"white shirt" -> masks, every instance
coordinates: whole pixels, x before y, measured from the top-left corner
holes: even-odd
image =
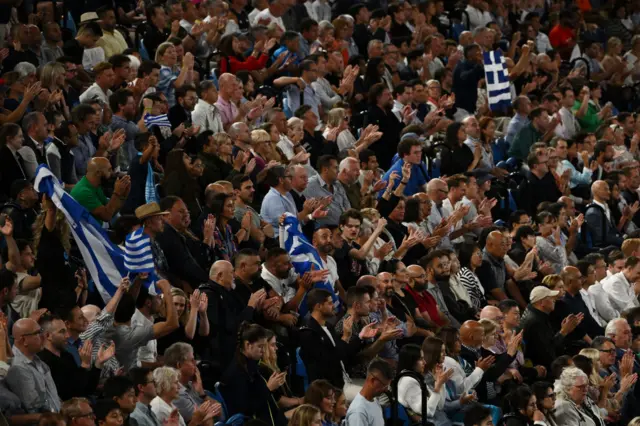
[[[600,317],[606,322],[608,322],[620,316],[620,314],[613,306],[607,294],[603,288],[602,282],[598,282],[588,288],[588,293],[592,296],[595,303],[596,310],[597,310]],[[609,274],[609,271],[606,272]]]
[[[452,215],[454,211],[454,207],[448,198],[443,201],[442,205],[442,209],[446,218]],[[463,223],[462,219],[453,225],[452,232],[458,230],[462,227]],[[455,244],[464,242],[464,237],[460,236],[451,242]]]
[[[329,274],[326,281],[330,284],[335,292],[335,283],[339,280],[339,276],[337,267],[337,263],[333,257],[328,255],[326,261],[321,258],[323,269],[327,269],[329,272]]]
[[[177,407],[172,404],[170,405],[168,404],[158,396],[157,396],[151,401],[150,406],[152,411],[157,418],[160,424],[164,424],[165,421],[167,421],[172,412],[175,410],[177,411]],[[182,416],[178,411],[179,419],[179,426],[186,426],[185,422]]]
[[[292,267],[289,271],[289,276],[285,279],[281,279],[275,276],[264,267],[262,270],[261,276],[271,287],[278,295],[282,297],[285,303],[289,302],[296,295],[296,289],[294,285],[299,277]]]
[[[541,32],[538,32],[538,33],[535,40],[537,51],[540,53],[545,53],[549,51],[553,50],[553,48],[550,43],[550,41],[547,35]]]
[[[602,327],[606,327],[607,322],[602,319],[598,313],[596,306],[595,301],[592,295],[586,289],[580,289],[580,293],[591,315],[596,322]]]
[[[630,308],[640,306],[633,288],[633,284],[629,283],[623,272],[620,272],[610,277],[606,278],[602,281],[602,285],[605,292],[606,292],[613,307],[620,312]]]
[[[200,134],[207,130],[211,130],[215,134],[219,133],[224,131],[221,115],[217,107],[201,99],[199,99],[191,115],[193,126],[200,126],[199,134]]]
[[[284,23],[281,17],[276,17],[272,15],[268,7],[263,10],[256,15],[251,23],[251,26],[255,26],[260,25],[260,21],[264,19],[270,21],[268,23],[275,22],[282,31],[286,31]]]
[[[79,97],[80,102],[86,102],[95,99],[97,99],[104,103],[108,105],[109,101],[109,96],[113,93],[108,88],[106,93],[96,84],[98,83],[93,83],[86,91],[82,93]]]
[[[560,137],[566,139],[573,139],[578,132],[580,131],[580,127],[575,117],[571,111],[565,107],[561,107],[558,113],[561,119],[561,121],[554,130],[555,134]]]
[[[157,361],[157,340],[153,339],[147,342],[146,345],[140,346],[137,351],[137,364],[140,368],[142,362],[146,362],[153,363]],[[153,328],[153,322],[147,318],[137,309],[132,317],[132,326],[138,324],[142,326],[146,324],[150,324]]]
[[[431,212],[429,216],[426,220],[427,224],[427,233],[432,234],[434,229],[443,221],[441,220],[448,218],[444,205],[438,208],[435,202],[431,200],[432,207]],[[437,248],[446,249],[452,249],[453,247],[448,235],[442,238]],[[450,228],[448,232],[450,233],[453,230]]]
[[[469,4],[465,10],[469,17],[469,31],[473,31],[476,27],[485,27],[488,23],[494,21],[490,13],[486,11],[482,11],[470,5]]]
[[[483,377],[484,372],[481,368],[477,367],[474,370],[469,376],[466,376],[465,372],[459,362],[449,356],[445,356],[445,359],[443,363],[445,370],[453,369],[454,372],[450,379],[455,384],[457,395],[464,394],[474,389]]]

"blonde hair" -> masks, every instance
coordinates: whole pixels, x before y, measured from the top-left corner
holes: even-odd
[[[167,49],[171,47],[176,47],[170,42],[164,42],[159,45],[156,52],[155,59],[156,62],[162,65],[164,63],[162,63],[161,59],[164,55]]]
[[[223,132],[222,132],[214,134],[213,136],[213,140],[216,146],[216,148],[218,148],[226,141],[230,142],[231,143],[233,142],[231,137],[227,134]]]
[[[265,130],[259,129],[257,130],[253,130],[251,133],[251,141],[254,142],[266,142],[271,143],[271,138],[269,134]]]
[[[635,417],[629,422],[628,426],[640,426],[640,417]]]
[[[339,127],[342,123],[346,116],[346,111],[342,108],[333,108],[328,112],[327,126],[333,128]]]
[[[489,335],[494,334],[499,328],[499,324],[496,322],[492,320],[488,319],[481,319],[479,322],[480,324],[483,328],[485,337]]]
[[[360,210],[360,212],[363,217],[363,218],[367,219],[371,221],[378,220],[381,216],[378,210],[373,208],[365,208]]]
[[[549,288],[549,289],[553,290],[562,282],[563,284],[563,281],[560,275],[556,274],[552,274],[544,277],[543,281],[542,279],[542,284]]]
[[[160,395],[165,392],[169,391],[173,385],[175,381],[179,380],[180,374],[177,369],[170,367],[159,367],[154,370],[152,374],[154,383],[157,390],[157,394]]]
[[[303,120],[297,117],[292,117],[287,121],[287,125],[289,129],[294,129],[298,127],[303,127]]]
[[[41,80],[42,87],[51,90],[55,90],[58,88],[56,82],[58,77],[65,74],[65,68],[61,63],[53,62],[48,63],[42,68],[40,82]],[[96,69],[94,66],[94,70]]]
[[[592,360],[592,364],[593,368],[591,373],[589,376],[589,381],[591,385],[595,386],[599,386],[603,379],[600,376],[598,372],[600,367],[600,354],[598,349],[592,348],[585,348],[578,353]]]
[[[640,248],[640,238],[630,238],[632,239],[627,239],[623,241],[621,248],[621,250],[623,253],[625,257],[631,257],[634,251],[638,251]]]
[[[319,415],[321,415],[321,410],[317,407],[313,405],[309,404],[304,404],[296,408],[291,417],[289,421],[288,426],[311,426],[314,422],[315,418]]]
[[[171,287],[171,294],[174,301],[176,297],[181,297],[185,299],[185,308],[179,319],[180,324],[185,325],[188,320],[190,305],[190,300],[186,293],[183,290],[176,287]]]

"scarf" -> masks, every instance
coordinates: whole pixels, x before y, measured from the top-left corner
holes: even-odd
[[[145,184],[145,199],[146,203],[159,202],[159,197],[156,190],[154,176],[154,172],[151,164],[151,160],[147,162],[147,172]],[[138,157],[142,156],[142,152],[138,152]]]

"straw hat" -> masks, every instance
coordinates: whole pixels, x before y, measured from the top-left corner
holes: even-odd
[[[160,215],[168,215],[170,212],[165,212],[161,210],[159,204],[155,202],[151,202],[143,205],[135,209],[135,216],[141,221],[147,218]]]

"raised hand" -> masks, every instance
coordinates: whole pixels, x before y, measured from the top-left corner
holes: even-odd
[[[477,361],[476,362],[476,367],[480,367],[483,371],[487,371],[495,362],[495,356],[489,356],[487,357],[481,358]]]
[[[377,322],[372,322],[368,324],[361,330],[358,337],[362,340],[365,340],[373,338],[377,335],[379,331]],[[350,317],[352,321],[353,321],[352,317]]]
[[[11,219],[8,215],[4,214],[3,213],[0,217],[0,218],[4,218],[4,225],[0,228],[0,232],[6,237],[9,237],[13,235],[13,223]]]
[[[86,340],[83,344],[79,350],[79,354],[81,361],[81,367],[88,370],[91,366],[93,344],[91,340]]]
[[[110,359],[115,356],[115,344],[113,341],[108,347],[104,345],[101,346],[98,351],[95,363],[96,368],[102,368],[106,362]]]

